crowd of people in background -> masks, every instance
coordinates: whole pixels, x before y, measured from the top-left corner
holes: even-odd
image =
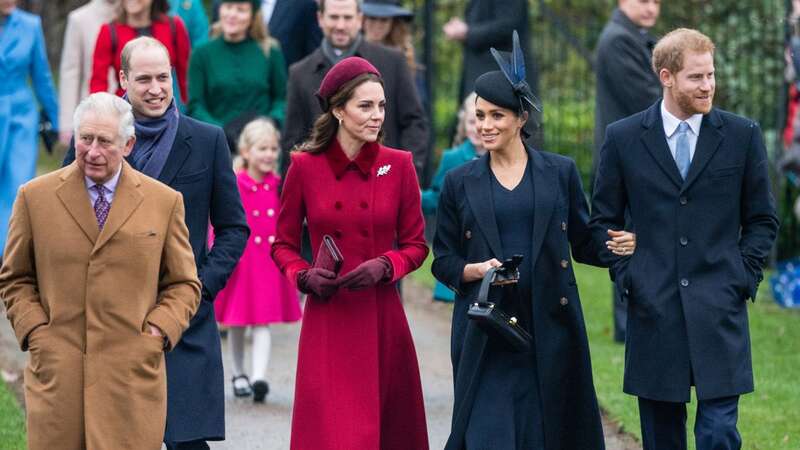
[[[698,449],[734,449],[742,446],[735,423],[739,396],[753,390],[745,300],[753,298],[778,227],[757,124],[714,107],[714,43],[697,30],[677,29],[658,41],[650,32],[660,13],[660,0],[620,0],[597,43],[595,142],[590,205],[573,160],[544,151],[539,75],[531,46],[528,0],[468,0],[463,16],[451,18],[441,29],[445,38],[462,44],[463,54],[456,136],[442,154],[431,183],[422,190],[431,148],[430,94],[413,40],[413,12],[396,0],[215,0],[208,15],[202,0],[92,0],[68,14],[56,90],[51,76],[40,18],[16,7],[16,0],[0,0],[0,292],[20,345],[37,363],[26,376],[30,448],[140,448],[165,444],[169,450],[209,449],[208,441],[225,440],[224,390],[262,404],[268,398],[272,324],[302,321],[292,425],[292,450],[429,448],[417,356],[398,290],[401,279],[422,265],[429,251],[424,226],[435,223],[433,300],[454,302],[452,344],[455,406],[448,450],[471,448],[538,450],[603,448],[603,435],[573,261],[610,268],[615,290],[614,339],[627,345],[624,391],[639,398],[645,450],[685,449],[685,402],[693,385],[700,400],[695,435]],[[528,330],[527,348],[518,351],[477,325],[475,300],[499,270],[513,272],[511,255],[524,255],[511,288],[492,286],[516,312],[502,326]],[[62,169],[34,181],[39,123],[46,119],[67,150]],[[108,288],[121,277],[137,293],[129,274],[135,272],[147,289],[130,307],[105,308],[114,294]],[[94,365],[139,338],[151,351],[99,369]],[[224,326],[233,363],[230,384],[224,381],[219,326]],[[51,212],[54,225],[75,231],[62,246],[43,233]],[[132,247],[143,264],[116,265],[113,260]],[[131,389],[115,370],[136,372],[140,389]],[[79,411],[46,433],[52,415],[68,411]],[[244,366],[247,331],[252,339],[251,367]],[[741,194],[721,208],[720,189]],[[129,400],[130,411],[102,405]],[[58,388],[47,390],[43,372]]]

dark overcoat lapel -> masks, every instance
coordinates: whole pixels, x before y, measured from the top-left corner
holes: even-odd
[[[186,129],[186,121],[180,120],[174,143],[165,164],[157,179],[165,184],[170,185],[188,157],[191,153],[191,135]]]

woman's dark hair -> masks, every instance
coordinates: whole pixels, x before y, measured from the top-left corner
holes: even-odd
[[[311,131],[309,138],[304,142],[296,147],[295,150],[313,153],[319,153],[327,149],[337,134],[339,122],[333,114],[333,110],[344,106],[353,96],[355,90],[361,85],[370,81],[379,83],[383,88],[384,84],[382,78],[372,73],[364,73],[341,85],[340,89],[333,94],[327,101],[329,107],[316,120]],[[378,134],[378,142],[382,142],[384,134],[383,127]]]
[[[151,21],[155,21],[159,20],[162,16],[166,16],[169,11],[169,0],[153,0],[151,5],[150,12],[150,17]],[[127,23],[127,14],[121,2],[119,5],[118,21],[121,23]]]

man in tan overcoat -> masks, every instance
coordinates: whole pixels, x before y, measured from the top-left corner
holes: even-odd
[[[130,152],[135,142],[132,109],[126,101],[106,93],[96,93],[83,100],[75,112],[76,162],[30,182],[21,187],[15,201],[0,279],[0,294],[21,348],[31,353],[24,377],[29,448],[33,450],[125,449],[160,450],[166,419],[166,379],[164,353],[176,345],[200,301],[200,285],[184,219],[184,208],[181,194],[133,169],[122,159]]]

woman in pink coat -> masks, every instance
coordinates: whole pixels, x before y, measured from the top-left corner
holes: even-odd
[[[291,450],[357,449],[362,450],[427,450],[428,442],[419,371],[412,339],[396,286],[398,280],[421,265],[428,252],[424,239],[419,187],[410,153],[385,147],[379,143],[384,116],[385,96],[379,72],[365,59],[354,57],[343,59],[327,73],[317,94],[325,111],[316,121],[310,139],[294,152],[283,189],[276,239],[271,255],[288,279],[308,295],[300,337],[291,444]],[[306,219],[315,255],[324,235],[332,235],[344,259],[340,274],[308,264],[300,255],[302,221]]]

